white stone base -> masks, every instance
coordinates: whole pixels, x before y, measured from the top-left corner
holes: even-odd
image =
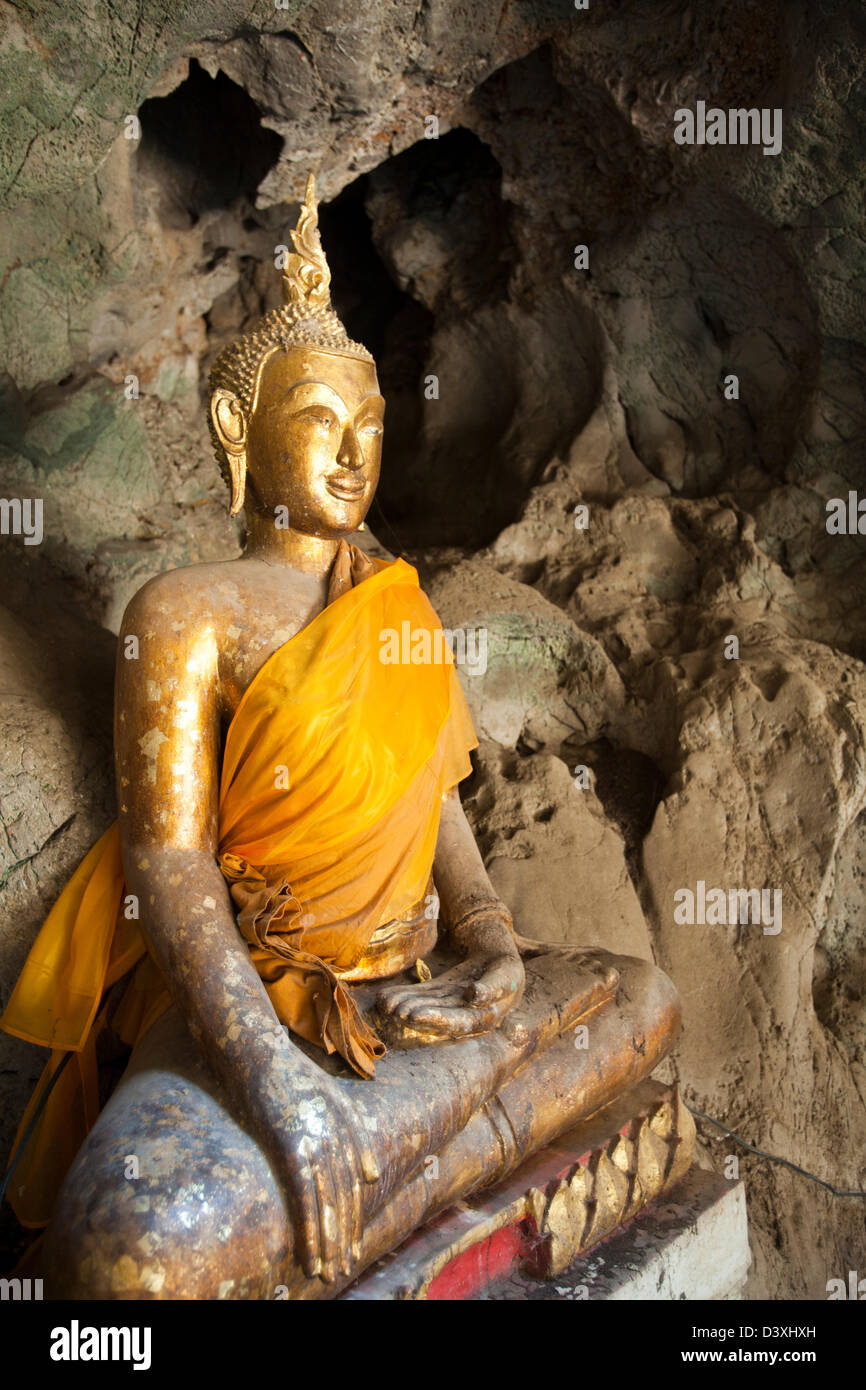
[[[683,1180],[634,1219],[630,1225],[569,1266],[565,1272],[548,1282],[539,1282],[516,1272],[487,1286],[474,1297],[481,1301],[540,1300],[658,1300],[740,1300],[750,1264],[744,1185],[727,1181],[716,1174],[692,1168]]]

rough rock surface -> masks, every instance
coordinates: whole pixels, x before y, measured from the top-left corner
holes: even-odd
[[[495,887],[511,909],[517,931],[526,936],[583,945],[603,934],[607,950],[645,958],[653,954],[649,931],[625,858],[623,839],[592,788],[576,786],[562,760],[547,753],[523,756],[498,744],[484,742],[479,750],[476,778],[465,794],[465,805]]]
[[[274,253],[286,242],[308,168],[316,169],[336,300],[351,332],[375,352],[388,405],[384,478],[370,523],[384,546],[415,558],[446,626],[485,629],[488,664],[464,683],[483,742],[466,801],[494,879],[526,932],[654,955],[680,986],[687,1023],[674,1063],[689,1101],[757,1144],[844,1188],[866,1188],[866,980],[864,974],[866,799],[864,536],[828,533],[826,501],[866,489],[863,460],[866,335],[862,170],[866,104],[866,20],[855,2],[623,0],[578,11],[570,0],[398,0],[366,7],[340,0],[215,0],[209,5],[28,0],[2,11],[0,121],[0,496],[44,499],[45,539],[35,548],[12,536],[0,597],[0,801],[5,859],[0,867],[0,986],[8,992],[27,945],[62,882],[111,817],[110,726],[112,639],[128,596],[154,572],[238,551],[206,429],[203,387],[214,353],[277,297]],[[705,1153],[718,1165],[736,1153],[749,1197],[756,1296],[825,1297],[826,1281],[863,1264],[864,1208],[743,1150],[704,1124]],[[673,143],[674,111],[696,103],[783,110],[783,150]],[[783,929],[678,924],[672,895],[697,884],[780,889]],[[38,1064],[34,1051],[3,1041],[4,1113],[11,1122]]]
[[[1,557],[0,571],[3,605],[0,609],[0,764],[0,993],[5,1004],[39,927],[69,876],[115,815],[111,749],[112,717],[111,699],[115,641],[111,634],[85,617],[55,583],[47,583],[39,562],[33,558]],[[7,1152],[21,1114],[47,1057],[43,1050],[3,1034],[0,1103]],[[0,1216],[2,1238],[14,1240],[17,1226],[6,1203]]]
[[[454,566],[420,567],[422,582],[446,630],[454,632],[453,644],[478,734],[514,748],[520,740],[528,747],[547,745],[557,748],[578,730],[589,744],[599,739],[621,709],[624,697],[622,682],[600,643],[579,629],[561,610],[530,588],[503,575],[492,578],[488,567],[465,561]]]

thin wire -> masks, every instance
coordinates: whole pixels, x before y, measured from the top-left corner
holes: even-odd
[[[405,552],[405,548],[400,538],[387,518],[382,507],[378,497],[374,495],[373,504],[376,511],[381,518],[384,526],[396,543],[396,553],[402,556]]]
[[[697,1110],[686,1102],[686,1107],[695,1116],[721,1130],[749,1151],[772,1162],[786,1167],[798,1174],[818,1184],[837,1197],[847,1197],[866,1198],[866,1191],[846,1191],[837,1189],[833,1185],[786,1159],[763,1151],[751,1144],[734,1131],[719,1121]]]

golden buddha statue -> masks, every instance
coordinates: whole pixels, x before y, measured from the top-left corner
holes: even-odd
[[[672,985],[651,964],[522,939],[492,887],[457,794],[477,741],[453,664],[384,663],[378,658],[384,629],[437,632],[440,625],[409,564],[372,559],[346,540],[362,526],[378,482],[385,406],[370,353],[349,339],[331,306],[311,176],[283,279],[285,304],[218,357],[211,375],[210,429],[236,512],[247,512],[243,557],[170,571],[147,583],[128,606],[119,639],[115,725],[118,819],[81,864],[41,930],[1,1022],[8,1031],[53,1049],[19,1133],[9,1194],[24,1224],[47,1227],[42,1264],[49,1296],[86,1299],[215,1298],[330,1297],[439,1210],[500,1179],[566,1129],[627,1093],[668,1051],[680,1023]],[[103,1106],[105,1063],[131,1047],[126,1070]],[[589,1046],[575,1047],[573,1029],[589,1019]]]

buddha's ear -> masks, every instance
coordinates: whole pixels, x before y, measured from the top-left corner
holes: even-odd
[[[232,498],[230,515],[236,515],[244,505],[246,473],[247,420],[241,403],[235,394],[224,388],[217,388],[212,394],[210,406],[213,425],[227,458],[232,482]]]

